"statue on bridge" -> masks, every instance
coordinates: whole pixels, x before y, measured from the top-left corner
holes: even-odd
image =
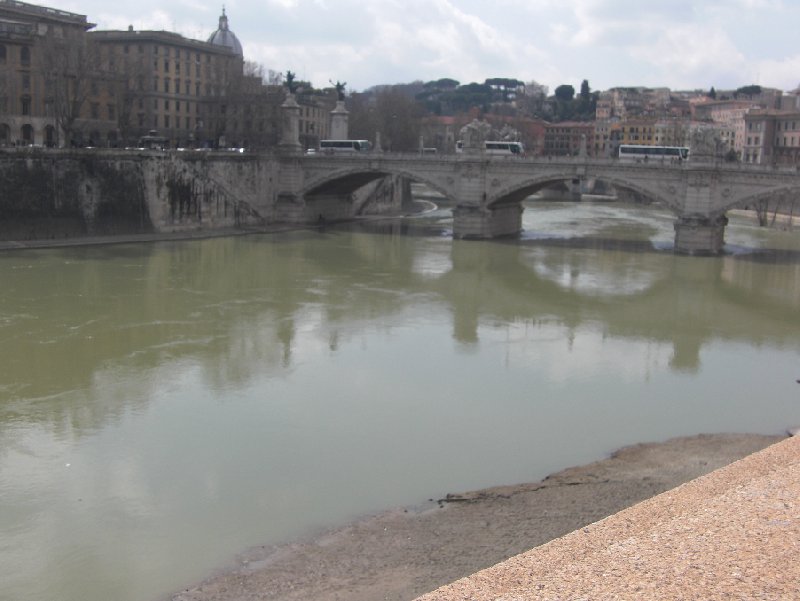
[[[463,127],[462,127],[459,133],[463,146],[464,153],[478,153],[484,151],[484,144],[491,133],[491,125],[484,121],[474,120]]]
[[[290,70],[286,72],[286,85],[288,89],[290,94],[295,94],[298,87],[298,85],[295,81],[296,75]]]
[[[346,82],[340,82],[337,80],[335,84],[332,80],[329,80],[330,83],[334,85],[337,93],[337,101],[345,101],[345,92]]]
[[[690,133],[690,158],[693,160],[711,160],[722,157],[723,153],[723,144],[719,132],[715,128],[699,126]]]

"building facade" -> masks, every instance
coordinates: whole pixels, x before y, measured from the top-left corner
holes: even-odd
[[[595,146],[592,142],[595,134],[595,124],[591,122],[561,122],[546,125],[544,138],[543,153],[547,156],[577,156],[583,148],[590,156],[594,156]]]
[[[92,102],[98,102],[100,113],[117,131],[125,146],[134,146],[136,140],[154,130],[168,139],[170,146],[216,146],[220,138],[226,136],[228,123],[228,99],[242,84],[243,58],[228,47],[189,39],[174,33],[159,31],[134,31],[132,27],[125,31],[97,31],[88,33],[91,42],[97,46],[104,76],[101,87],[114,102],[104,103],[93,97]],[[103,137],[110,140],[114,137],[107,134]]]
[[[86,16],[9,0],[0,0],[0,146],[37,145],[55,146],[60,144],[59,127],[66,119],[78,119],[78,115],[69,111],[68,102],[89,92],[76,81],[66,82],[59,71],[70,63],[76,64],[78,58],[83,58],[84,69],[91,69],[91,62],[86,54],[83,42],[87,30],[94,26],[87,21]],[[67,46],[74,51],[67,55],[61,51]]]
[[[748,112],[745,116],[745,145],[742,160],[748,163],[794,166],[800,165],[800,111],[787,111],[762,109]]]
[[[0,0],[0,145],[137,147],[142,137],[152,135],[166,139],[168,147],[243,147],[258,149],[274,146],[279,139],[280,107],[287,95],[282,86],[266,85],[258,74],[247,74],[241,44],[230,28],[224,9],[217,28],[205,42],[164,31],[90,31],[94,26],[86,16],[11,0]],[[329,114],[335,105],[335,93],[309,90],[296,96],[301,108],[301,143],[311,148],[329,133]]]

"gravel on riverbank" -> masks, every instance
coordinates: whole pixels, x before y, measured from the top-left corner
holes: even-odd
[[[405,601],[549,541],[714,470],[781,440],[781,436],[734,434],[714,434],[673,439],[663,443],[642,444],[624,448],[602,461],[564,470],[536,483],[497,487],[461,494],[453,494],[422,509],[398,509],[365,519],[304,542],[251,550],[239,557],[236,566],[169,597],[173,601],[225,601],[259,599],[282,601],[384,600]]]

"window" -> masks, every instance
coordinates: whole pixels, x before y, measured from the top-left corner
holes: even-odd
[[[158,56],[159,52],[159,48],[158,45],[154,45],[154,49],[153,52],[155,56]]]
[[[164,70],[165,72],[169,72],[170,68],[170,64],[169,60],[165,59],[164,62]]]
[[[124,45],[124,49],[123,50],[125,55],[129,54],[129,45]]]
[[[156,91],[158,90],[159,79],[158,77],[154,77],[153,82],[153,90]]]
[[[0,45],[0,64],[5,64],[6,60],[7,52],[5,45]]]
[[[169,93],[170,89],[170,80],[167,78],[165,78],[164,83],[164,91],[165,93]]]
[[[169,128],[170,126],[170,116],[168,115],[164,115],[164,126],[165,128]]]
[[[21,99],[21,111],[22,115],[31,115],[31,96],[22,96]]]
[[[99,117],[99,103],[93,102],[95,103],[91,103],[90,108],[91,119],[98,119]]]
[[[20,52],[20,57],[22,65],[30,65],[30,48],[23,46]]]
[[[190,122],[191,124],[191,118],[187,116],[186,118],[185,116],[185,129],[189,130],[191,127]]]
[[[111,104],[107,104],[108,119],[112,121],[116,119],[115,109],[115,105]]]
[[[22,88],[25,90],[30,90],[30,74],[28,73],[23,73],[22,76]]]
[[[164,109],[165,111],[169,111],[170,109],[170,102],[169,100],[165,100],[164,103]]]
[[[175,104],[175,111],[180,113],[181,103],[180,101],[176,101]]]
[[[143,54],[144,52],[144,48],[143,44],[138,44],[138,52],[139,54]]]

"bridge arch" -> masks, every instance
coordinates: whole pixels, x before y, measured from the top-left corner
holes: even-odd
[[[308,183],[301,191],[301,196],[306,197],[318,195],[350,195],[365,185],[389,176],[403,177],[415,182],[425,184],[448,199],[453,200],[452,189],[448,189],[439,182],[421,173],[406,169],[395,169],[384,165],[380,168],[350,167],[333,171]]]
[[[582,175],[577,175],[574,170],[561,173],[550,173],[532,177],[512,183],[493,194],[487,200],[487,207],[521,203],[527,197],[550,185],[573,181],[587,176],[604,181],[617,188],[629,190],[661,204],[677,215],[680,215],[680,201],[677,188],[669,196],[655,190],[651,187],[644,186],[634,180],[611,173],[594,173]]]
[[[770,201],[780,201],[784,200],[788,197],[800,200],[800,183],[787,184],[789,183],[775,186],[767,190],[747,191],[721,204],[719,211],[721,215],[729,210],[736,209],[743,209],[749,206],[765,202],[770,204]]]

